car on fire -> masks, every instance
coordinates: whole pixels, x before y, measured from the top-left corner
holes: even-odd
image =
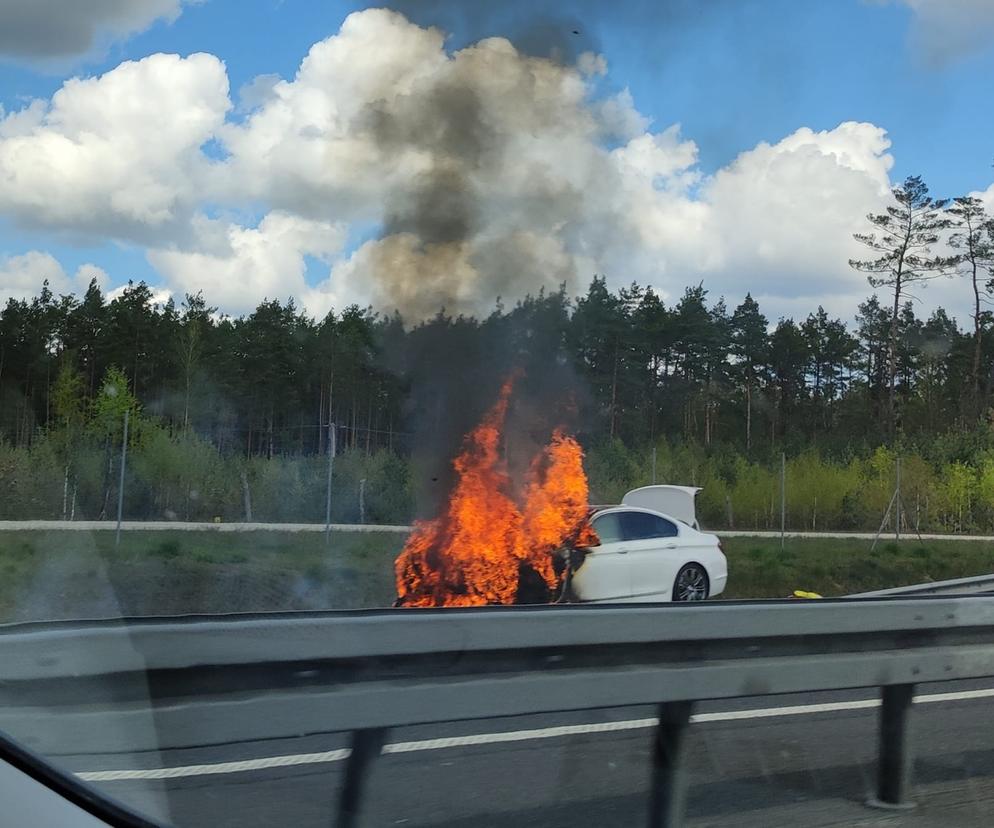
[[[592,507],[589,525],[595,536],[569,552],[566,600],[584,603],[642,603],[672,601],[699,601],[721,594],[727,582],[727,562],[718,536],[699,530],[694,507],[697,487],[647,486],[628,493],[619,506]]]

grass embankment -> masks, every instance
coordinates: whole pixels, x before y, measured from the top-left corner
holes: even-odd
[[[190,532],[123,532],[119,549],[114,549],[114,532],[22,531],[0,533],[0,621],[145,615],[374,607],[389,606],[394,596],[392,563],[404,540],[402,535],[387,533],[333,533],[327,545],[323,533],[252,532],[246,533]],[[789,538],[782,553],[777,539],[734,538],[723,541],[729,560],[730,580],[723,598],[785,598],[798,588],[833,596],[922,582],[994,572],[994,544],[969,541],[885,542],[871,553],[869,540]]]
[[[388,606],[395,596],[392,563],[405,538],[395,533],[332,533],[328,544],[323,533],[254,532],[238,533],[170,531],[125,531],[116,550],[113,531],[21,531],[0,533],[0,621],[172,614],[268,611]]]
[[[723,598],[754,598],[787,597],[796,589],[813,591],[828,597],[948,579],[994,573],[994,543],[963,540],[880,542],[872,552],[870,540],[827,538],[788,538],[783,552],[778,539],[736,537],[724,539],[723,546],[729,562],[729,583]]]

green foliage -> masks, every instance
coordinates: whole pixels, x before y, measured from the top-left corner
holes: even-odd
[[[140,429],[137,414],[139,410],[138,402],[129,387],[128,379],[122,370],[112,364],[105,373],[99,392],[92,397],[88,422],[89,428],[94,435],[104,440],[119,440],[123,432],[125,411],[132,420],[129,425],[129,439],[134,440]]]
[[[724,598],[787,598],[797,589],[812,591],[827,597],[840,596],[886,588],[990,573],[994,567],[994,544],[976,541],[929,541],[924,544],[913,541],[881,543],[871,552],[869,540],[789,538],[782,553],[778,540],[762,540],[751,538],[728,538],[722,543],[728,559],[730,578]]]
[[[748,295],[732,312],[698,283],[668,305],[650,288],[632,284],[615,291],[599,276],[575,302],[563,289],[499,307],[484,320],[440,314],[415,326],[353,306],[314,321],[288,301],[265,301],[244,318],[219,317],[203,296],[187,296],[181,307],[154,304],[147,284],[131,284],[109,303],[93,282],[82,297],[55,297],[45,285],[32,301],[10,301],[0,312],[0,513],[10,517],[110,517],[116,503],[124,412],[130,416],[124,514],[135,519],[245,520],[248,501],[254,521],[321,522],[325,514],[329,422],[337,435],[332,497],[332,520],[404,523],[437,507],[462,435],[478,421],[507,373],[523,368],[515,399],[514,444],[540,442],[555,424],[572,428],[585,447],[593,501],[616,502],[628,489],[655,481],[702,486],[698,509],[705,525],[770,529],[779,526],[779,456],[787,453],[787,525],[797,529],[876,529],[893,493],[896,458],[902,457],[905,525],[941,531],[994,531],[994,420],[977,412],[994,410],[994,388],[976,387],[976,378],[994,376],[994,345],[982,337],[987,317],[968,335],[941,309],[920,320],[911,305],[870,298],[860,305],[852,332],[819,307],[800,322],[782,318],[771,328],[758,303]],[[988,255],[988,232],[977,207],[958,199],[951,213],[963,254]],[[908,181],[894,210],[928,197],[920,182]],[[898,260],[885,251],[877,276],[888,284]],[[921,232],[928,238],[948,220],[935,213]],[[878,221],[876,243],[884,244],[893,213]],[[919,259],[916,274],[931,272]]]
[[[322,532],[124,532],[118,549],[112,532],[18,532],[0,531],[0,621],[93,617],[106,612],[109,596],[118,614],[165,614],[376,607],[388,606],[394,597],[393,563],[404,537],[393,533],[332,533],[329,545]],[[828,597],[928,581],[989,573],[994,567],[994,544],[974,541],[887,542],[870,551],[870,541],[789,538],[783,552],[777,540],[730,538],[723,541],[731,575],[724,598],[787,598],[798,588],[813,591]]]

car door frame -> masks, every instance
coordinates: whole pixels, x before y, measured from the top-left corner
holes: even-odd
[[[622,539],[590,547],[586,553],[583,564],[572,575],[571,588],[577,599],[583,603],[623,603],[631,600],[631,588],[630,567],[628,561],[629,544]],[[592,524],[600,517],[618,513],[623,510],[612,510],[595,515],[591,520]]]
[[[676,535],[624,540],[628,550],[628,565],[631,582],[630,594],[632,602],[672,601],[672,589],[677,573],[686,560],[686,555],[680,551],[685,546],[681,542],[684,527],[676,520],[666,515],[642,508],[628,508],[626,512],[647,514],[670,523],[676,530]],[[621,521],[623,536],[626,532],[626,524],[623,517]]]

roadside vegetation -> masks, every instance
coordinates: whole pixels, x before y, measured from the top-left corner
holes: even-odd
[[[117,549],[113,531],[4,531],[0,533],[0,621],[41,620],[203,613],[250,612],[389,606],[394,596],[392,561],[402,546],[404,536],[396,533],[333,533],[327,542],[324,533],[252,532],[248,533],[124,531]]]
[[[735,537],[722,540],[729,565],[729,584],[723,598],[787,598],[797,589],[832,597],[934,581],[994,573],[994,543],[962,540],[953,541],[881,540],[872,552],[870,540],[815,538],[788,538],[782,552],[779,540]]]
[[[124,532],[118,549],[114,546],[114,532],[4,532],[0,532],[0,622],[152,615],[368,608],[389,606],[394,598],[393,561],[403,542],[403,535],[392,533],[333,533],[328,544],[323,533],[247,532]],[[724,598],[787,598],[798,588],[829,597],[922,582],[994,572],[994,544],[974,541],[883,542],[871,553],[869,541],[856,540],[789,538],[782,553],[777,539],[733,538],[724,540],[731,577]]]
[[[126,520],[241,521],[323,523],[326,506],[327,457],[312,455],[245,456],[222,454],[208,441],[191,432],[171,433],[158,423],[133,417],[123,506]],[[42,436],[26,447],[0,443],[0,520],[113,518],[117,495],[117,453],[83,441],[73,449],[70,480],[57,438]],[[901,451],[904,522],[907,531],[994,534],[994,436],[986,433],[938,438],[927,449]],[[815,531],[876,531],[894,491],[897,450],[880,447],[866,453],[838,456],[810,448],[786,460],[786,521],[788,529]],[[730,445],[720,450],[661,439],[654,444],[656,481],[703,486],[697,505],[702,525],[714,529],[778,529],[780,520],[780,458],[750,459]],[[418,510],[417,493],[431,489],[420,461],[383,449],[367,451],[361,448],[345,450],[335,458],[331,511],[335,523],[409,524]],[[594,503],[616,503],[628,489],[653,482],[653,446],[628,447],[621,439],[607,439],[587,446],[585,462]],[[111,445],[121,439],[120,424],[109,429]]]
[[[112,517],[116,513],[125,415],[129,422],[123,513],[132,520],[316,522],[325,520],[328,455],[335,457],[331,504],[333,522],[403,523],[435,511],[451,483],[451,458],[507,377],[516,376],[509,461],[530,441],[545,442],[553,427],[565,426],[584,446],[594,502],[615,502],[625,490],[654,481],[702,486],[701,521],[712,528],[775,528],[779,523],[780,457],[787,456],[787,527],[794,529],[876,529],[895,490],[897,458],[901,458],[905,523],[929,532],[994,533],[994,278],[994,220],[977,198],[933,199],[920,176],[893,187],[891,203],[856,235],[868,258],[848,263],[866,275],[872,294],[836,319],[817,306],[774,322],[749,293],[726,304],[688,273],[689,287],[669,298],[636,283],[613,289],[598,275],[579,296],[562,287],[474,317],[440,312],[424,321],[352,306],[313,319],[289,301],[267,300],[237,319],[219,313],[201,293],[159,303],[146,283],[131,284],[111,298],[93,281],[82,295],[56,296],[45,283],[31,299],[10,298],[0,310],[0,519]],[[944,296],[969,301],[969,318],[956,320],[940,307],[921,318],[913,300],[928,281],[942,279]]]

